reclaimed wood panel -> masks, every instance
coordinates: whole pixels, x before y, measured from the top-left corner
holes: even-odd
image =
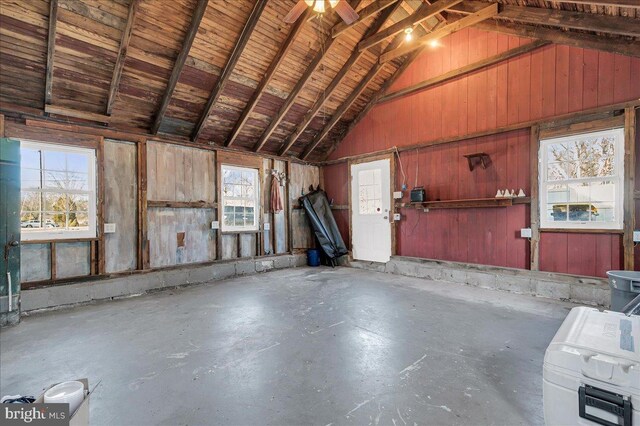
[[[104,176],[106,184],[104,197],[105,211],[104,223],[116,223],[116,232],[105,234],[105,269],[107,273],[135,270],[137,266],[137,173],[136,168],[137,154],[135,144],[106,140],[104,150],[105,163]]]

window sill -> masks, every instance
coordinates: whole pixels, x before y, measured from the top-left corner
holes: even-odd
[[[96,241],[100,238],[96,237],[82,237],[78,238],[51,238],[33,239],[21,240],[20,244],[41,244],[60,243],[64,243],[87,242]]]
[[[601,229],[579,228],[540,228],[540,232],[547,233],[568,233],[591,234],[624,234],[624,231],[620,229]]]

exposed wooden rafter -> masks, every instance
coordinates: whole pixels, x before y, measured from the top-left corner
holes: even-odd
[[[487,31],[491,31],[523,37],[542,39],[553,43],[618,53],[630,56],[640,57],[640,43],[636,40],[629,40],[622,38],[618,38],[614,39],[607,37],[583,33],[578,33],[556,29],[546,28],[505,22],[491,21],[485,21],[475,25],[475,28]]]
[[[640,8],[640,3],[636,0],[550,0],[550,2],[555,3],[563,3],[578,4],[598,6],[625,7],[626,8]]]
[[[348,97],[335,112],[333,116],[321,131],[316,136],[311,144],[306,148],[301,157],[302,159],[306,159],[320,144],[351,106],[363,92],[369,84],[378,74],[384,67],[385,65],[377,61],[369,72],[360,82]],[[381,88],[377,93],[383,93],[398,76],[402,74],[410,62],[411,62],[421,53],[422,48],[414,52],[396,71]],[[403,42],[404,38],[403,34],[398,34],[390,44],[388,45],[383,53],[394,50]]]
[[[199,0],[192,15],[190,26],[186,34],[180,51],[176,60],[164,94],[154,121],[151,128],[151,134],[157,133],[178,81],[181,72],[187,58],[190,50],[207,7],[208,0]]]
[[[306,18],[312,13],[310,7],[305,14],[298,19],[289,33],[286,39],[270,64],[264,76],[255,90],[251,98],[244,109],[240,117],[233,128],[225,143],[225,146],[231,146],[248,120],[249,116],[254,109],[268,85],[272,80],[278,68],[291,48],[298,35],[306,22]]]
[[[440,0],[432,5],[426,3],[421,5],[416,12],[406,18],[401,20],[385,29],[360,42],[358,45],[358,49],[362,51],[382,42],[386,39],[404,31],[406,28],[411,27],[447,9],[460,3],[463,0]]]
[[[293,105],[299,94],[314,73],[319,67],[326,55],[330,50],[333,45],[341,37],[332,38],[330,34],[324,43],[324,48],[319,50],[303,74],[299,79],[280,109],[254,146],[254,152],[257,152],[264,147],[267,141],[284,118]],[[357,0],[354,9],[356,9],[363,0]]]
[[[267,4],[267,0],[258,0],[255,4],[253,9],[246,23],[222,72],[219,77],[215,87],[209,97],[205,108],[198,121],[191,136],[192,141],[196,141],[205,125],[206,122],[220,96],[224,90],[248,42]]]
[[[505,20],[528,24],[541,25],[566,29],[580,30],[636,37],[640,37],[640,24],[637,19],[620,16],[588,13],[577,11],[569,11],[534,7],[503,5],[496,19]],[[452,7],[451,11],[467,14],[473,13],[485,7],[486,3],[478,1],[466,1],[465,3]]]
[[[80,111],[65,107],[59,106],[49,105],[45,105],[45,112],[50,114],[54,114],[68,117],[72,117],[86,120],[104,123],[109,123],[110,119],[110,116],[86,111]]]
[[[537,40],[530,43],[507,50],[503,52],[445,73],[428,79],[421,82],[382,96],[378,101],[378,103],[386,102],[416,93],[442,83],[465,75],[512,58],[525,54],[551,43],[544,40]]]
[[[295,143],[312,121],[315,116],[326,103],[340,83],[358,60],[364,55],[364,51],[359,51],[356,46],[345,63],[324,91],[323,96],[318,99],[288,139],[279,152],[279,155],[284,155]],[[393,8],[389,8],[383,11],[365,33],[362,38],[364,39],[373,34],[379,31],[388,20],[401,6],[401,2],[396,4]]]
[[[123,69],[133,28],[133,25],[139,2],[139,0],[131,0],[129,7],[128,15],[125,27],[123,31],[118,54],[111,81],[106,110],[107,115],[111,114],[114,102],[117,96],[119,84]]]
[[[422,52],[424,48],[411,52],[405,59],[402,64],[391,77],[387,79],[379,90],[373,96],[366,105],[349,124],[345,130],[332,144],[325,155],[325,159],[335,150],[340,143],[356,126],[368,113],[377,103],[378,101],[412,63]],[[319,144],[320,140],[316,146],[316,148]]]
[[[45,106],[51,103],[53,79],[53,64],[55,47],[55,43],[57,23],[58,0],[50,0],[50,7],[47,44],[47,58],[45,84]]]
[[[341,22],[337,24],[333,27],[331,32],[333,38],[335,38],[345,31],[350,29],[372,16],[384,9],[389,7],[398,2],[398,0],[375,0],[369,5],[358,12],[359,18],[351,24],[346,24],[345,22]],[[403,4],[403,0],[399,1]]]
[[[449,24],[429,34],[418,39],[413,43],[402,46],[392,51],[383,54],[380,58],[381,63],[387,62],[410,52],[423,46],[431,41],[439,39],[468,27],[476,24],[494,16],[499,12],[498,4],[494,3],[475,13],[469,15],[459,20]]]

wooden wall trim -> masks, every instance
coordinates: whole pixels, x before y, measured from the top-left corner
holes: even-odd
[[[218,207],[217,202],[195,201],[175,201],[153,200],[147,200],[147,208],[177,208],[200,209],[214,209]]]
[[[635,201],[633,196],[635,185],[635,171],[636,129],[636,108],[632,107],[625,108],[625,144],[624,167],[624,211],[623,258],[625,270],[635,270],[633,232],[635,229]]]
[[[530,155],[530,196],[531,200],[530,209],[530,226],[531,230],[530,249],[530,270],[535,271],[539,271],[539,254],[540,232],[539,192],[539,149],[540,131],[539,126],[535,125],[531,127],[529,157]]]
[[[104,232],[104,215],[105,211],[104,200],[105,189],[104,168],[104,138],[101,137],[96,151],[97,169],[97,208],[96,212],[97,216],[98,257],[98,274],[105,274],[105,254],[106,250]]]
[[[136,146],[137,162],[137,190],[138,212],[137,259],[137,269],[143,270],[149,268],[147,225],[148,218],[147,211],[147,144],[146,140],[140,140]]]

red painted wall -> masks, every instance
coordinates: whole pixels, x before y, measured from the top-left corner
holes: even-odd
[[[598,107],[640,98],[640,59],[591,50],[552,45],[415,94],[375,106],[332,154],[331,159],[409,145],[450,136],[459,136],[512,124]],[[403,208],[404,219],[397,225],[397,248],[400,255],[522,268],[529,265],[529,244],[518,236],[520,228],[529,226],[529,206],[515,206],[508,208],[441,210],[425,213]],[[531,187],[529,165],[529,131],[522,130],[403,153],[400,157],[409,189],[416,184],[425,186],[428,200],[492,197],[498,188],[523,189],[529,195]],[[540,266],[541,270],[604,277],[606,270],[622,268],[622,237],[615,234],[589,234],[543,233],[540,246]],[[441,41],[441,46],[422,54],[396,82],[391,92],[529,42],[527,39],[470,29],[456,33]],[[324,168],[325,184],[330,197],[347,201],[347,164],[342,163]],[[483,151],[491,155],[492,164],[487,170],[477,169],[470,173],[463,154]],[[343,232],[348,240],[348,214],[340,211]],[[404,179],[398,166],[397,189]]]

